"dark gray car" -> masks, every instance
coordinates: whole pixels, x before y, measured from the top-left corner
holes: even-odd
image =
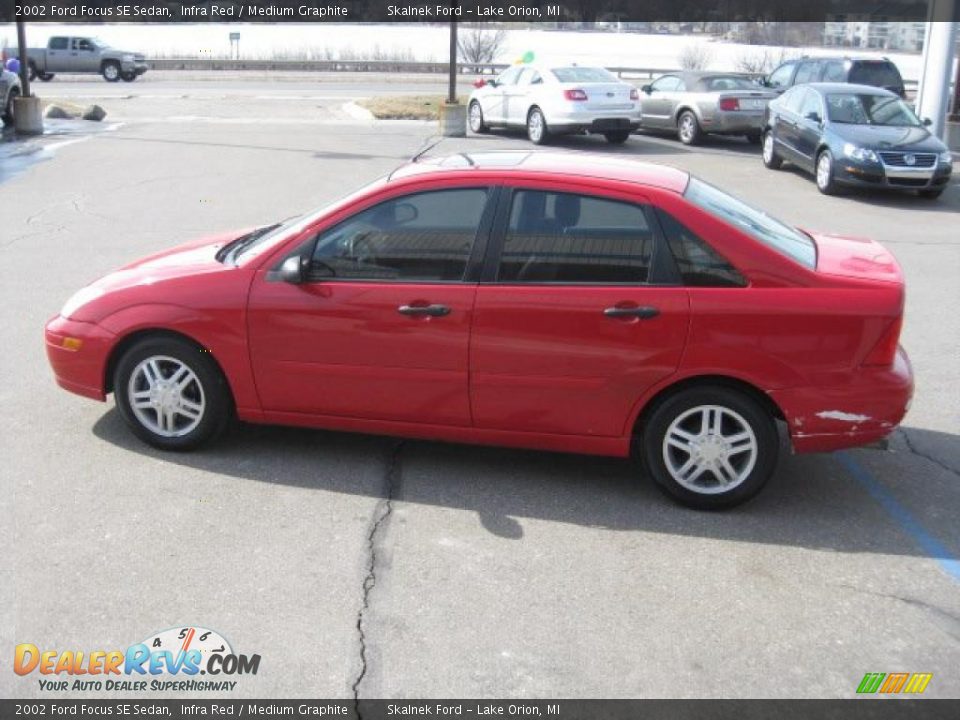
[[[642,87],[640,95],[641,125],[644,129],[675,131],[684,144],[695,144],[707,133],[743,135],[753,142],[759,141],[765,109],[769,100],[775,98],[776,94],[758,85],[748,74],[693,71],[673,73],[662,76],[652,83]]]

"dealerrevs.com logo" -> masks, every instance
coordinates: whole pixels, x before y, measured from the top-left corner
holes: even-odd
[[[239,682],[231,678],[242,675],[254,675],[258,672],[261,655],[236,654],[229,642],[217,632],[199,627],[180,627],[164,630],[122,650],[72,650],[42,649],[31,643],[18,644],[15,649],[14,672],[21,676],[39,675],[37,680],[42,691],[56,692],[77,691],[115,691],[122,692],[154,690],[167,692],[232,691]]]

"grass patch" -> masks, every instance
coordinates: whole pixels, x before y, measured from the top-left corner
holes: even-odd
[[[403,119],[426,120],[437,120],[439,116],[439,106],[445,102],[445,96],[384,96],[359,100],[357,104],[367,109],[378,119]]]

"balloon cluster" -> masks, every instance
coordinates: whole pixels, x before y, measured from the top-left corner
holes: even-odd
[[[12,57],[6,60],[5,66],[6,70],[15,73],[19,73],[20,67],[20,63],[18,59],[14,57]]]
[[[528,51],[522,55],[517,58],[514,62],[514,64],[528,64],[533,62],[535,57],[534,52]]]

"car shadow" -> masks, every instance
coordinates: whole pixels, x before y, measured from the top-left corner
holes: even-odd
[[[390,475],[397,475],[391,496],[396,501],[472,511],[486,530],[502,538],[523,538],[523,521],[533,519],[620,531],[637,531],[842,552],[924,556],[924,552],[834,455],[785,456],[769,486],[754,500],[730,511],[715,513],[693,511],[668,501],[630,460],[378,437],[357,434],[241,424],[238,429],[208,449],[191,453],[163,453],[142,443],[131,434],[116,410],[111,408],[93,425],[96,437],[125,450],[193,469],[253,481],[382,498]],[[960,467],[960,437],[913,428],[908,430],[912,449],[903,441],[897,453],[874,450],[853,451],[850,455],[876,482],[898,496],[901,491],[912,516],[954,553],[960,554],[960,533],[952,513],[942,513],[942,508],[960,506],[960,488],[949,468],[925,457],[925,451],[957,458],[949,461]],[[357,483],[344,468],[344,458],[368,461],[371,456],[384,459],[384,483]]]

